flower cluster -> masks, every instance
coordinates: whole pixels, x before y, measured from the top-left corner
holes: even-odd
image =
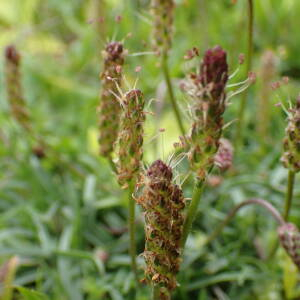
[[[278,228],[278,233],[280,241],[281,244],[293,261],[298,268],[300,269],[300,233],[298,229],[295,225],[291,223],[288,223],[283,225]]]
[[[172,169],[159,159],[150,166],[145,175],[143,192],[137,201],[143,208],[145,212],[145,223],[146,241],[144,255],[146,263],[146,277],[148,281],[159,287],[162,295],[164,294],[164,291],[171,291],[176,288],[177,284],[176,279],[176,275],[179,270],[180,262],[180,242],[182,234],[182,228],[184,221],[183,211],[185,203],[182,191],[178,186],[172,183],[173,174]]]
[[[6,80],[7,94],[13,116],[25,130],[31,130],[31,126],[29,114],[26,105],[24,98],[21,84],[20,65],[21,56],[17,50],[14,46],[8,46],[5,51],[5,62]]]
[[[219,147],[219,141],[222,135],[223,121],[223,115],[226,105],[226,96],[225,89],[228,78],[228,73],[227,56],[225,51],[221,47],[217,47],[210,49],[206,52],[198,74],[192,74],[190,78],[191,82],[191,86],[185,89],[193,99],[192,111],[194,120],[190,134],[187,138],[189,149],[188,156],[192,170],[196,173],[199,180],[204,180],[208,172],[214,163],[214,156]]]
[[[152,13],[154,20],[154,35],[153,33],[154,41],[154,50],[161,54],[166,53],[170,50],[172,42],[173,24],[173,19],[175,4],[174,0],[152,0]]]
[[[116,143],[118,155],[117,170],[119,183],[125,188],[126,188],[131,180],[134,179],[139,172],[143,156],[143,132],[144,134],[143,125],[145,120],[144,105],[145,103],[143,93],[139,90],[132,90],[126,94],[123,102],[122,103],[123,110],[118,138]]]
[[[289,121],[288,125],[286,129],[286,136],[284,140],[284,151],[283,155],[281,159],[285,167],[294,172],[300,172],[300,96],[297,100],[295,107],[290,110]]]
[[[121,108],[120,104],[116,96],[119,92],[117,87],[121,85],[122,73],[122,68],[124,61],[125,52],[122,43],[118,42],[111,42],[106,45],[104,52],[103,50],[104,65],[104,69],[100,76],[102,84],[101,102],[98,108],[99,112],[99,125],[100,133],[99,137],[100,153],[106,157],[110,157],[118,134],[120,120]]]

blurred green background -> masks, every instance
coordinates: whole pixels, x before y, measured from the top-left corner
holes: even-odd
[[[13,261],[17,261],[14,283],[18,288],[4,299],[107,300],[133,299],[134,279],[129,266],[126,199],[106,161],[98,155],[96,108],[99,102],[100,85],[99,76],[102,66],[101,52],[106,42],[113,39],[123,40],[129,52],[124,70],[128,87],[123,86],[125,91],[136,84],[145,93],[148,111],[156,112],[155,116],[147,115],[145,142],[145,161],[149,163],[157,158],[155,150],[157,145],[159,157],[167,160],[179,135],[165,91],[165,87],[156,56],[151,53],[151,17],[149,13],[149,0],[0,0],[0,46],[2,54],[7,45],[15,44],[22,56],[22,80],[25,97],[35,131],[49,143],[53,151],[42,160],[32,154],[32,141],[11,115],[5,89],[4,56],[0,61],[1,78],[0,95],[0,252],[2,293]],[[276,103],[295,99],[299,92],[300,64],[299,46],[300,0],[255,0],[254,60],[253,70],[258,74],[256,84],[249,89],[246,114],[245,145],[236,152],[234,167],[225,174],[215,171],[221,184],[206,189],[178,278],[180,285],[173,299],[267,300],[300,299],[299,276],[294,266],[281,249],[272,254],[277,242],[276,225],[263,209],[245,208],[210,247],[202,247],[204,239],[233,206],[250,197],[264,197],[282,211],[287,173],[280,163],[286,116],[280,107],[275,107]],[[175,34],[170,59],[170,66],[177,98],[185,119],[186,129],[190,124],[187,110],[188,100],[178,87],[180,82],[200,60],[188,62],[182,59],[187,50],[195,46],[199,48],[202,55],[207,48],[218,44],[228,51],[231,73],[237,69],[239,53],[245,53],[247,42],[247,0],[238,0],[236,4],[229,0],[178,0],[175,19]],[[300,225],[300,190],[296,185],[291,221]],[[227,123],[236,119],[241,95],[232,99],[225,116]],[[144,241],[142,213],[138,215],[138,253],[143,251]],[[290,83],[279,90],[272,91],[269,85],[283,76],[290,76]],[[232,84],[246,79],[243,65],[232,81]],[[138,293],[138,300],[149,299],[148,287],[142,287]],[[234,141],[235,122],[225,131],[225,136]],[[193,181],[187,181],[184,186],[186,197],[190,197]],[[139,261],[142,270],[143,260],[140,256]],[[143,69],[136,73],[138,65]],[[165,133],[157,132],[164,127]],[[259,128],[264,121],[267,126]]]

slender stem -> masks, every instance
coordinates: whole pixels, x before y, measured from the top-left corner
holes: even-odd
[[[179,127],[182,135],[185,136],[185,131],[178,107],[173,90],[173,89],[170,77],[169,70],[168,61],[168,57],[167,53],[164,53],[162,56],[162,66],[165,79],[169,95],[174,113]]]
[[[171,296],[169,291],[165,288],[163,288],[161,289],[158,285],[152,284],[152,293],[151,300],[171,300]]]
[[[134,189],[135,185],[133,181],[131,181],[128,188],[129,214],[128,224],[130,240],[129,251],[131,259],[131,262],[132,270],[134,273],[137,284],[139,283],[138,276],[136,258],[136,250],[135,229],[135,202],[133,197],[132,196]]]
[[[282,217],[275,207],[273,205],[266,201],[262,199],[249,199],[237,205],[227,216],[212,233],[208,238],[207,237],[206,244],[207,244],[211,243],[222,231],[229,223],[235,216],[238,211],[243,207],[252,204],[256,204],[261,206],[267,209],[278,223],[282,225],[286,222],[284,220]]]
[[[288,181],[286,195],[285,201],[284,218],[286,222],[288,219],[291,206],[292,202],[294,186],[295,178],[295,172],[289,170],[288,177]]]
[[[204,186],[204,181],[201,181],[197,180],[195,184],[191,202],[189,206],[186,219],[183,227],[183,231],[182,235],[181,244],[182,249],[184,249],[185,244],[189,233],[191,231],[192,225],[193,222],[197,213],[197,209],[200,201]]]
[[[153,284],[152,287],[152,295],[151,300],[160,300],[160,288],[156,285]]]
[[[254,20],[254,9],[253,0],[248,0],[248,38],[247,55],[246,72],[246,76],[248,76],[248,74],[251,70],[252,66],[253,54],[253,42]],[[248,95],[248,90],[246,90],[243,94],[240,105],[238,116],[238,121],[236,135],[236,146],[239,146],[240,143],[243,135],[244,121],[244,117],[246,105],[246,103]]]

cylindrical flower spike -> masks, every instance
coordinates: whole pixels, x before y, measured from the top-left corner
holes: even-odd
[[[285,249],[287,253],[298,268],[300,269],[300,233],[298,229],[294,224],[290,223],[286,223],[278,228],[278,233],[281,245]]]
[[[223,115],[226,105],[226,96],[225,89],[228,78],[228,73],[227,56],[225,51],[221,47],[217,47],[210,49],[206,52],[202,63],[200,67],[200,73],[191,75],[192,83],[191,89],[186,91],[191,95],[194,101],[192,109],[194,120],[188,141],[190,149],[188,155],[192,170],[196,173],[199,180],[201,181],[205,179],[208,172],[214,163],[214,156],[219,147],[219,141],[221,137],[223,124]]]
[[[289,123],[286,129],[286,136],[284,140],[284,151],[283,155],[281,159],[285,167],[291,171],[296,173],[300,171],[300,97],[298,97],[295,107],[290,110],[290,114],[288,119]]]
[[[167,299],[164,291],[171,291],[177,287],[176,277],[180,264],[180,256],[181,252],[180,245],[184,220],[183,211],[185,203],[182,191],[178,186],[172,183],[173,170],[160,160],[156,160],[149,168],[146,173],[144,181],[144,188],[142,194],[136,201],[143,207],[145,214],[145,221],[146,241],[144,255],[146,263],[146,268],[145,272],[147,281],[160,288],[161,299]]]
[[[158,54],[162,54],[166,53],[170,50],[172,43],[173,27],[173,23],[175,3],[174,0],[152,0],[152,13],[154,20],[153,29],[154,27],[153,39],[154,37],[154,49]]]
[[[104,69],[100,76],[102,84],[101,102],[98,108],[99,114],[99,125],[100,133],[99,138],[100,154],[106,157],[110,158],[118,133],[120,120],[121,108],[120,104],[116,96],[119,92],[118,88],[121,84],[122,72],[122,67],[124,63],[125,52],[122,43],[118,42],[111,42],[106,45],[104,52],[103,50]]]
[[[229,169],[232,165],[233,158],[233,154],[234,150],[232,145],[229,140],[225,139],[226,138],[221,138],[219,141],[219,147],[217,152],[214,158],[215,164],[221,171],[225,171]]]
[[[22,127],[27,130],[31,130],[31,127],[29,115],[23,95],[22,86],[21,86],[20,63],[21,57],[19,53],[16,48],[12,45],[7,47],[5,51],[5,56],[6,78],[7,94],[13,116]]]
[[[122,103],[123,111],[121,119],[121,123],[118,138],[116,143],[117,147],[118,155],[117,170],[119,183],[125,188],[127,187],[130,181],[136,177],[139,172],[143,156],[143,136],[144,132],[143,128],[143,124],[145,120],[144,105],[145,103],[143,93],[139,90],[132,90],[126,94]]]

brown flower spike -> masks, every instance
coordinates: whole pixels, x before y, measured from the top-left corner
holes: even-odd
[[[147,280],[156,286],[160,287],[160,291],[161,299],[168,299],[167,294],[177,287],[176,277],[180,264],[180,243],[182,232],[182,228],[184,221],[183,211],[185,204],[183,194],[180,188],[176,185],[172,183],[172,169],[160,160],[156,160],[149,168],[146,173],[144,183],[145,185],[142,194],[136,201],[143,207],[145,214],[145,223],[146,241],[144,255],[146,263],[146,268],[145,272]]]
[[[189,148],[188,156],[192,170],[196,173],[199,180],[204,180],[207,174],[214,163],[214,156],[219,147],[219,141],[222,135],[223,121],[223,115],[226,105],[226,96],[225,89],[228,78],[228,73],[227,56],[225,51],[221,47],[217,47],[210,49],[206,52],[202,63],[200,67],[200,74],[191,74],[192,85],[190,89],[188,87],[186,90],[194,100],[192,109],[194,120],[190,134],[188,138]]]
[[[158,54],[162,54],[166,53],[170,50],[172,42],[173,28],[173,23],[175,3],[174,0],[152,0],[151,4],[153,19],[154,17],[154,25],[153,23],[154,31],[153,35],[154,41],[154,50],[158,52]]]
[[[145,120],[144,105],[145,103],[143,93],[139,90],[132,90],[126,94],[123,102],[122,103],[123,110],[118,138],[116,143],[117,147],[118,157],[119,159],[117,164],[118,182],[125,188],[127,187],[131,180],[136,179],[137,174],[139,173],[143,155],[143,136],[144,132],[143,128],[143,124]]]
[[[24,98],[21,84],[20,63],[21,57],[15,46],[11,45],[13,46],[8,46],[5,50],[5,62],[6,80],[7,94],[12,113],[13,116],[17,121],[25,130],[30,131],[31,127],[29,115]]]
[[[296,173],[300,171],[300,97],[298,97],[295,107],[291,109],[290,114],[288,119],[289,123],[286,129],[286,136],[284,140],[284,152],[281,160],[286,168]]]
[[[300,269],[300,233],[298,229],[295,225],[291,223],[288,223],[283,225],[278,228],[278,233],[281,245],[285,249],[287,253],[298,268]]]
[[[116,97],[119,93],[118,88],[121,84],[122,72],[122,68],[124,61],[125,52],[122,43],[118,42],[111,42],[106,45],[104,52],[103,50],[104,70],[100,76],[102,84],[101,102],[98,108],[99,114],[99,125],[100,133],[99,138],[100,154],[108,158],[111,156],[116,138],[118,134],[120,120],[121,108],[120,104]]]

